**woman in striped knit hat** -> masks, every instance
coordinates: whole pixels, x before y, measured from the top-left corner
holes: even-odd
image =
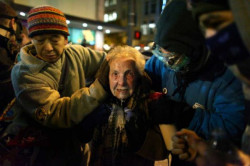
[[[13,136],[7,144],[9,148],[14,147],[6,158],[14,165],[26,165],[53,166],[58,165],[62,166],[71,165],[77,166],[86,164],[87,160],[83,158],[84,154],[87,150],[85,144],[88,140],[84,138],[84,133],[78,124],[100,104],[104,102],[108,95],[107,89],[108,85],[108,66],[103,65],[101,75],[97,76],[95,81],[87,88],[85,84],[86,79],[93,79],[102,63],[105,62],[105,53],[92,50],[79,45],[69,45],[67,38],[69,34],[65,16],[60,10],[50,6],[41,6],[31,9],[28,15],[28,24],[29,36],[32,40],[32,44],[23,47],[21,51],[21,61],[12,69],[12,79],[17,101],[15,109],[16,111],[16,118],[6,132],[7,136]]]

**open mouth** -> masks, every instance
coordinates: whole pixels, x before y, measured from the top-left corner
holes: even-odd
[[[117,92],[119,92],[123,93],[128,91],[128,89],[117,89]]]

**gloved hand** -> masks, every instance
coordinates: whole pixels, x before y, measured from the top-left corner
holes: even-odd
[[[107,60],[105,58],[97,72],[96,77],[105,90],[108,92],[110,91],[109,86],[109,72],[110,68]]]
[[[76,132],[78,135],[81,141],[86,143],[87,142],[91,140],[93,135],[94,129],[95,128],[99,125],[101,125],[107,123],[111,112],[110,109],[112,109],[107,106],[109,105],[103,104],[98,107],[92,112],[84,118],[80,124],[75,128]]]
[[[174,124],[175,121],[173,116],[174,112],[174,102],[176,101],[169,100],[165,95],[164,97],[163,95],[158,98],[152,100],[149,106],[150,116],[152,120],[152,123],[157,125],[160,124]]]
[[[192,107],[187,104],[183,102],[179,102],[172,100],[165,96],[162,96],[157,99],[153,100],[150,104],[150,116],[154,125],[155,123],[156,125],[161,124],[175,124],[178,129],[184,127],[185,127],[188,125],[192,118],[194,113],[194,109],[192,109]]]

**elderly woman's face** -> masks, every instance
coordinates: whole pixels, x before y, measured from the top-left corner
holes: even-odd
[[[122,100],[126,99],[132,95],[135,89],[136,83],[137,83],[138,73],[136,69],[136,65],[134,60],[130,58],[117,58],[110,63],[110,70],[109,75],[110,89],[113,95],[117,98]]]

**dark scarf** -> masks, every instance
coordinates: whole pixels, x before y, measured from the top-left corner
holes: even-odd
[[[101,162],[101,165],[120,165],[125,161],[131,159],[134,155],[133,151],[135,147],[128,139],[132,139],[126,129],[128,123],[132,122],[135,125],[140,126],[140,130],[143,131],[147,129],[148,111],[147,100],[149,93],[149,88],[145,88],[149,86],[148,83],[149,83],[148,76],[143,76],[143,77],[138,84],[139,85],[133,95],[128,99],[124,101],[121,101],[115,98],[111,98],[109,102],[108,107],[106,107],[110,113],[107,123],[100,125],[94,133],[94,137],[92,143],[92,147],[93,155],[92,159],[94,163]]]

